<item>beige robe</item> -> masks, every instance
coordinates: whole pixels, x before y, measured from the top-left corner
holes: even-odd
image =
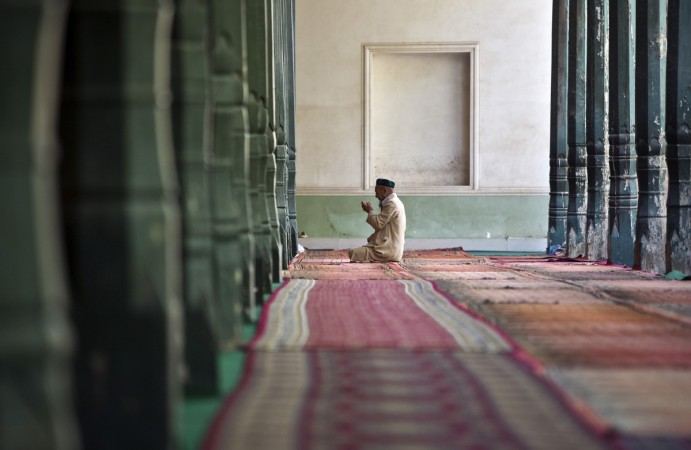
[[[366,222],[376,230],[367,240],[367,245],[349,250],[349,257],[352,262],[377,262],[398,261],[402,259],[406,226],[406,218],[404,206],[396,194],[394,192],[384,200],[379,215],[373,211],[369,211]]]

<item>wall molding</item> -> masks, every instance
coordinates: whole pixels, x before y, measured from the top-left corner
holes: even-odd
[[[406,239],[404,250],[416,250],[450,248],[462,247],[466,251],[513,252],[546,252],[547,244],[547,238],[510,238],[469,239],[464,238],[454,239]],[[308,249],[347,249],[361,246],[366,244],[366,238],[314,238],[304,237],[298,239],[299,244]]]
[[[454,187],[413,187],[409,188],[403,187],[396,187],[395,192],[400,195],[413,196],[488,196],[492,195],[499,196],[513,195],[518,196],[549,195],[549,186],[544,187],[495,188],[457,189]],[[375,188],[365,189],[353,187],[349,188],[333,187],[335,188],[313,187],[297,187],[295,195],[302,196],[372,196]]]

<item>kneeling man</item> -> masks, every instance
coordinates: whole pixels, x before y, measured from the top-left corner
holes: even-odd
[[[406,218],[404,206],[394,191],[395,182],[382,178],[376,180],[375,195],[379,201],[380,213],[376,213],[370,202],[361,202],[361,208],[368,214],[366,222],[376,230],[367,240],[367,245],[349,250],[349,255],[351,262],[379,262],[400,261],[403,255],[404,241],[404,236],[406,228]]]

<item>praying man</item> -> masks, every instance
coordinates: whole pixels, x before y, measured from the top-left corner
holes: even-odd
[[[376,180],[375,195],[379,202],[380,212],[376,213],[370,202],[362,201],[360,206],[367,215],[366,222],[374,229],[374,233],[368,237],[366,246],[355,248],[349,250],[349,257],[351,262],[394,262],[402,260],[404,245],[404,236],[406,228],[406,218],[404,206],[394,191],[395,183],[390,180],[381,178]]]

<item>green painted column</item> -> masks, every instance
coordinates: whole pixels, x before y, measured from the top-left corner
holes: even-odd
[[[250,152],[251,156],[250,163],[251,180],[250,185],[250,196],[252,204],[253,220],[256,249],[255,267],[257,292],[257,302],[262,302],[265,294],[271,292],[273,257],[273,238],[269,211],[266,200],[267,192],[266,175],[268,160],[267,156],[272,154],[269,145],[269,113],[267,108],[268,94],[270,89],[268,76],[271,66],[269,58],[268,33],[267,0],[248,1],[247,8],[248,62],[249,98]]]
[[[4,210],[0,222],[0,246],[2,253],[0,260],[0,384],[0,445],[3,449],[45,449],[66,450],[79,448],[76,417],[72,402],[72,374],[70,363],[73,353],[73,335],[67,316],[70,295],[64,264],[64,250],[61,235],[61,210],[58,195],[58,165],[60,154],[57,128],[65,21],[69,1],[36,1],[4,2],[0,7],[0,26],[3,36],[0,46],[3,68],[0,72],[0,94],[3,104],[0,110],[0,193]]]
[[[630,267],[634,266],[634,244],[636,236],[636,223],[638,203],[638,190],[636,166],[635,129],[635,51],[636,28],[635,17],[636,0],[613,0],[611,5],[610,42],[610,98],[609,102],[610,118],[610,165],[609,226],[609,258],[613,263],[622,264]]]
[[[636,135],[637,173],[639,197],[634,254],[634,266],[643,270],[659,273],[666,273],[665,251],[666,247],[666,200],[667,170],[665,157],[666,145],[664,134],[665,124],[665,84],[667,55],[666,51],[667,41],[666,25],[667,11],[667,0],[637,0],[636,5],[636,99]]]
[[[211,85],[213,126],[212,137],[213,147],[210,168],[212,191],[213,224],[217,293],[221,301],[219,330],[223,344],[231,348],[241,342],[243,318],[255,316],[255,248],[249,192],[249,172],[250,154],[249,141],[247,63],[245,0],[214,0],[212,10]]]
[[[289,152],[288,164],[288,179],[287,183],[288,203],[288,214],[290,230],[290,245],[289,249],[291,258],[298,254],[298,230],[296,206],[296,152],[291,149]]]
[[[291,166],[294,159],[294,97],[293,93],[294,71],[292,52],[294,51],[292,34],[294,21],[292,0],[273,0],[273,15],[274,61],[275,65],[274,74],[275,97],[274,126],[276,141],[277,182],[276,186],[277,204],[283,251],[283,268],[287,268],[297,246],[296,237],[298,232],[294,228],[296,220],[291,224],[291,215],[295,212],[294,187],[294,170]]]
[[[291,238],[290,254],[291,258],[297,254],[298,248],[298,228],[296,206],[296,159],[297,153],[296,136],[295,82],[295,0],[286,0],[286,35],[287,39],[285,51],[286,53],[286,66],[285,70],[286,78],[286,105],[287,113],[286,117],[288,134],[287,139],[289,147],[288,172],[288,209]]]
[[[269,217],[271,229],[271,241],[272,261],[271,274],[273,283],[280,283],[283,278],[282,271],[284,250],[281,244],[281,228],[279,224],[278,208],[277,203],[277,167],[276,158],[273,152],[276,147],[271,135],[267,142],[267,150],[269,150],[265,157],[266,162],[265,181],[266,188],[265,193],[265,202]]]
[[[77,329],[76,396],[84,448],[112,449],[135,448],[175,448],[177,416],[180,403],[182,366],[181,239],[177,176],[175,167],[172,132],[170,66],[173,5],[169,0],[122,2],[74,0],[67,32],[61,130],[63,143],[62,184],[69,277],[71,283],[73,319]]]
[[[587,19],[586,0],[570,0],[569,9],[568,83],[568,169],[567,176],[569,187],[569,198],[567,216],[567,254],[572,257],[586,255],[587,171],[586,124],[586,97],[587,25]]]
[[[274,23],[275,0],[264,0],[266,9],[266,18],[267,24],[266,29],[267,59],[271,61],[266,71],[267,87],[266,100],[268,127],[266,132],[267,138],[267,147],[265,155],[266,166],[265,175],[265,200],[270,222],[272,237],[272,282],[277,283],[282,282],[282,270],[284,266],[283,258],[285,253],[283,248],[282,229],[279,223],[277,173],[278,168],[277,159],[277,124],[276,79],[276,70],[271,68],[276,65],[276,27]]]
[[[588,0],[587,65],[587,94],[586,117],[587,163],[587,199],[586,258],[593,260],[604,260],[608,258],[608,195],[610,179],[609,160],[607,93],[608,85],[608,40],[609,0]]]
[[[550,197],[548,223],[548,248],[553,245],[561,245],[566,243],[568,199],[568,145],[567,140],[568,118],[568,50],[569,24],[569,0],[554,0],[553,4],[552,43],[552,72],[550,150]]]
[[[666,117],[667,159],[669,174],[669,181],[667,207],[668,219],[667,225],[668,253],[668,271],[676,270],[686,274],[691,274],[691,2],[684,0],[668,0],[668,53],[666,77]]]
[[[173,40],[173,110],[175,146],[180,180],[183,228],[185,336],[185,389],[187,393],[206,394],[215,392],[218,385],[217,353],[219,341],[217,320],[219,300],[214,283],[214,260],[210,187],[208,164],[211,158],[211,123],[209,91],[209,0],[179,0],[176,6]]]
[[[292,236],[290,228],[288,205],[288,147],[285,145],[277,145],[275,150],[277,167],[276,174],[276,196],[278,216],[278,221],[282,246],[282,268],[287,268],[291,257],[291,250],[292,246],[291,241]]]

